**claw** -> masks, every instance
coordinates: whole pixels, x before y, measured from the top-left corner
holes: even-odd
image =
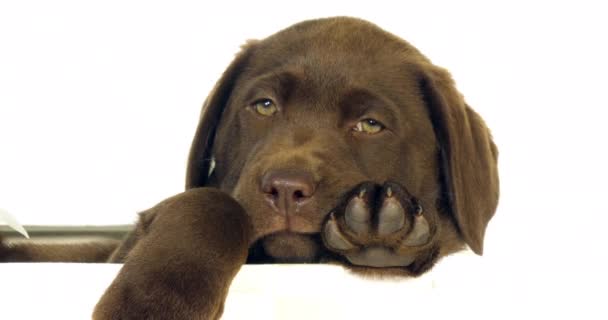
[[[392,187],[388,187],[386,190],[386,197],[390,197],[388,198],[392,197],[393,192],[391,188]]]
[[[366,190],[364,189],[362,189],[359,194],[358,196],[359,198],[363,198],[365,196]]]
[[[342,234],[339,229],[336,221],[332,211],[330,215],[330,220],[326,224],[324,230],[324,238],[327,245],[333,249],[347,251],[356,247],[346,239]]]
[[[428,222],[421,213],[414,218],[414,226],[412,230],[403,242],[402,244],[406,246],[418,246],[427,243],[429,239],[430,235],[430,227]]]

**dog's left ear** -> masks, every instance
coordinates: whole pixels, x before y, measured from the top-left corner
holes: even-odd
[[[188,162],[186,178],[186,189],[205,186],[207,182],[212,164],[212,150],[216,129],[226,105],[230,97],[232,90],[237,79],[245,67],[251,53],[257,42],[256,40],[251,40],[242,46],[240,51],[218,81],[206,99],[203,105],[201,116],[191,147]]]
[[[464,240],[473,251],[479,255],[483,254],[483,243],[486,227],[495,212],[498,203],[499,191],[499,180],[497,166],[498,151],[493,141],[489,130],[480,116],[467,105],[461,95],[456,89],[453,81],[450,75],[446,70],[425,62],[420,70],[419,77],[419,82],[441,150],[442,174],[450,209]]]

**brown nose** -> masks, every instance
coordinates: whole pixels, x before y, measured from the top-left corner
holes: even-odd
[[[301,205],[313,196],[315,189],[315,185],[313,177],[309,172],[301,170],[270,170],[263,175],[261,182],[261,189],[270,205],[278,212],[286,215],[296,213]]]

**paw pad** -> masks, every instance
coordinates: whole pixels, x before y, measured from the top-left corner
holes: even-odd
[[[414,261],[414,257],[408,249],[425,245],[431,240],[432,227],[424,214],[422,207],[414,197],[404,188],[394,183],[387,182],[383,187],[372,183],[364,183],[354,190],[346,200],[344,204],[330,214],[322,235],[325,243],[328,248],[343,255],[354,265],[377,267],[408,266]]]

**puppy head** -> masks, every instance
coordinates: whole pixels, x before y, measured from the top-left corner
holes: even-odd
[[[315,256],[320,249],[316,237],[327,215],[345,193],[362,181],[384,182],[389,179],[404,185],[424,202],[438,205],[430,208],[444,226],[438,230],[437,245],[446,247],[443,253],[450,253],[464,240],[478,255],[482,253],[485,228],[496,207],[498,196],[497,153],[488,131],[480,117],[466,105],[446,71],[433,65],[408,43],[364,21],[347,18],[335,18],[302,22],[261,41],[248,43],[227,69],[205,102],[200,123],[193,141],[189,160],[186,187],[214,186],[232,194],[251,215],[258,237],[270,236],[267,240],[268,249],[279,256],[287,252],[308,257]],[[264,198],[264,181],[271,172],[297,172],[314,186],[314,201],[308,201],[290,221],[274,213]],[[365,119],[379,120],[386,128],[381,134],[362,135],[354,129]]]

